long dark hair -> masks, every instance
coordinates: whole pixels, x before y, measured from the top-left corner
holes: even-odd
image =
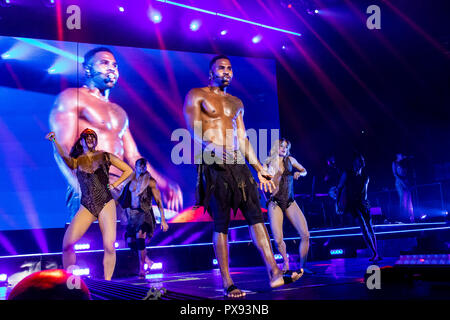
[[[76,141],[74,145],[72,147],[69,156],[73,158],[77,158],[84,153],[84,150],[81,144],[81,137],[79,137]]]
[[[73,145],[69,154],[69,156],[76,159],[77,158],[85,152],[81,143],[81,140],[86,138],[89,135],[93,135],[95,138],[98,143],[98,140],[97,135],[94,130],[87,128],[80,134],[80,136]]]

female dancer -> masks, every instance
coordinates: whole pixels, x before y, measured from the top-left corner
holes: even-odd
[[[300,269],[302,270],[306,261],[309,248],[309,233],[307,223],[303,213],[294,199],[293,183],[293,179],[297,179],[301,176],[305,176],[307,173],[304,167],[298,163],[296,159],[290,156],[290,149],[291,145],[289,141],[285,139],[276,140],[271,149],[270,155],[266,160],[264,165],[270,175],[273,175],[273,179],[275,187],[268,201],[268,212],[271,228],[278,250],[282,256],[284,261],[283,272],[289,271],[289,262],[286,251],[286,246],[283,237],[283,214],[284,212],[299,234],[301,239],[299,248],[300,260]],[[299,170],[294,173],[293,168]]]
[[[360,226],[364,240],[372,252],[373,256],[368,260],[373,261],[378,261],[382,259],[378,254],[375,233],[371,223],[370,208],[367,198],[367,193],[369,178],[363,169],[365,166],[365,158],[360,154],[353,155],[352,169],[345,171],[341,177],[339,185],[337,189],[337,202],[338,210],[342,213],[350,213],[358,222]]]
[[[98,219],[103,240],[104,254],[103,264],[104,266],[104,279],[110,281],[115,267],[116,257],[114,244],[116,239],[116,206],[111,194],[111,189],[116,188],[132,174],[132,169],[124,162],[112,154],[105,152],[95,150],[98,141],[96,133],[90,129],[85,129],[75,143],[69,155],[67,155],[65,151],[56,140],[55,133],[51,132],[45,137],[52,141],[58,153],[70,169],[75,170],[80,186],[82,195],[80,208],[74,217],[65,233],[63,241],[63,265],[65,269],[75,264],[76,260],[74,245],[85,233],[93,222]],[[111,185],[109,183],[109,170],[111,164],[123,172],[121,176]]]

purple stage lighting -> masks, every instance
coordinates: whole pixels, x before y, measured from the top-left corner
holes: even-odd
[[[282,49],[285,50],[286,48],[285,44],[284,46],[283,44]]]
[[[162,20],[162,16],[160,12],[158,10],[150,9],[148,13],[148,15],[151,21],[156,24],[160,23]]]
[[[262,39],[262,36],[260,35],[258,35],[252,38],[252,42],[255,44],[259,43]]]
[[[281,254],[275,254],[274,256],[275,260],[283,260],[283,258]],[[289,258],[289,254],[287,254],[287,258]]]
[[[153,270],[161,270],[163,267],[162,263],[160,262],[156,263],[153,263],[150,269]]]
[[[72,274],[77,276],[81,276],[85,275],[86,276],[90,274],[90,269],[88,268],[80,268],[78,269],[74,269],[72,272]]]
[[[90,249],[90,244],[75,244],[74,249],[77,250],[86,250]]]
[[[226,30],[222,30],[220,34],[223,36],[227,34],[229,32]]]
[[[319,12],[318,8],[317,10],[316,8],[314,11],[315,14],[318,14]]]
[[[198,31],[201,25],[201,22],[198,20],[193,20],[190,24],[190,29],[195,32]]]
[[[163,278],[163,274],[159,273],[160,274],[147,274],[145,277],[145,279],[158,279]]]
[[[124,7],[120,6],[118,7],[120,8],[118,8],[120,12],[124,12],[125,11]]]

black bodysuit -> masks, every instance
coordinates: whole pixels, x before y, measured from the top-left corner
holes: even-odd
[[[284,170],[281,177],[279,184],[278,192],[274,195],[269,198],[269,202],[271,201],[275,203],[284,211],[294,202],[293,176],[294,174],[293,167],[289,157],[285,157],[283,161]]]
[[[104,151],[102,160],[96,170],[91,173],[84,171],[78,167],[76,173],[81,191],[81,204],[93,215],[98,218],[98,216],[101,211],[108,202],[113,199],[111,193],[107,187],[109,180],[110,157],[108,153]]]

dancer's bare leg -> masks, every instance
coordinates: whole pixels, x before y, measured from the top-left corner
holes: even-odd
[[[147,257],[147,253],[145,248],[142,250],[138,250],[139,264],[139,275],[141,276],[145,274],[145,265],[149,259]],[[142,232],[142,230],[138,230],[140,231],[137,234],[137,238],[139,239],[143,239],[145,242],[146,236],[146,232]],[[152,267],[150,266],[152,265],[148,264],[148,268]]]
[[[368,247],[372,252],[373,256],[372,256],[371,260],[373,259],[378,260],[379,258],[377,251],[377,246],[374,231],[369,220],[365,219],[362,213],[358,211],[357,217],[363,236],[365,242]]]
[[[229,271],[229,258],[228,235],[220,232],[213,232],[213,243],[216,257],[218,261],[219,267],[221,274],[224,290],[234,284],[231,278]],[[231,291],[228,295],[228,297],[235,298],[245,297],[245,292],[237,289]]]
[[[287,255],[286,249],[286,245],[283,239],[283,213],[280,207],[274,202],[269,203],[268,213],[270,221],[271,230],[278,250],[283,258],[283,271],[289,270],[289,261]]]
[[[275,288],[281,286],[285,284],[282,271],[278,267],[276,263],[270,243],[270,239],[268,235],[267,229],[263,223],[258,223],[250,226],[250,231],[253,242],[259,250],[262,257],[266,265],[267,270],[269,274],[270,280],[270,287]],[[302,276],[295,272],[292,275],[292,281],[296,281]]]
[[[300,263],[300,268],[303,268],[306,261],[309,249],[309,240],[310,236],[307,224],[307,222],[303,213],[295,201],[289,206],[286,211],[286,215],[293,225],[299,234],[301,238],[299,247]]]
[[[104,267],[104,276],[105,280],[111,280],[114,271],[116,260],[116,253],[114,244],[116,240],[116,208],[114,200],[110,200],[105,206],[102,210],[99,215],[99,224],[103,239],[104,255],[103,263]]]
[[[81,205],[79,210],[74,217],[65,233],[63,241],[63,265],[64,269],[68,269],[71,266],[76,264],[76,256],[74,246],[81,238],[86,232],[90,226],[96,219],[85,207]]]

